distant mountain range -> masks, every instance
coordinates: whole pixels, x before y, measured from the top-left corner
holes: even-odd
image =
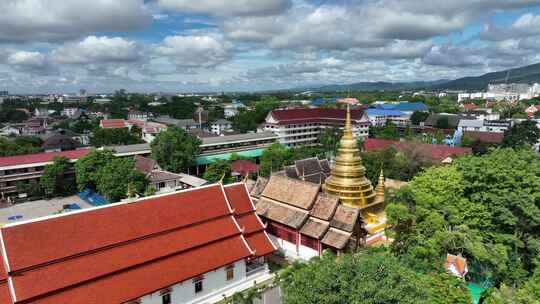
[[[474,77],[466,77],[453,80],[422,81],[410,82],[363,82],[341,85],[328,85],[317,88],[312,88],[313,90],[325,92],[336,91],[345,91],[349,90],[356,91],[390,91],[413,90],[425,89],[426,90],[442,90],[446,89],[453,90],[485,90],[489,84],[498,83],[504,83],[507,79],[509,83],[531,83],[540,82],[540,63],[532,65],[490,73]]]

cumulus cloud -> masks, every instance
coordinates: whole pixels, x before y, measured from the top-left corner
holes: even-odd
[[[123,38],[117,37],[110,38],[106,36],[101,37],[89,36],[82,41],[75,43],[68,43],[53,51],[53,57],[57,63],[78,64],[103,63],[118,62],[130,62],[135,61],[141,56],[135,42],[127,40]]]
[[[519,38],[525,37],[536,36],[540,35],[540,15],[534,15],[530,13],[526,13],[513,22],[510,26],[500,25],[495,24],[491,23],[485,25],[483,30],[480,34],[480,38],[487,40],[496,41]]]
[[[204,67],[206,68],[215,66],[228,60],[231,56],[229,46],[218,38],[208,35],[202,35],[198,36],[167,36],[160,44],[155,47],[154,52],[157,56],[162,56],[168,58],[179,67],[193,68]]]
[[[18,42],[51,41],[69,39],[83,36],[90,33],[104,31],[127,31],[140,28],[149,24],[152,20],[152,15],[145,5],[143,0],[94,0],[90,1],[84,0],[1,0],[0,5],[0,11],[3,15],[0,19],[0,41]]]
[[[281,13],[291,6],[291,0],[235,0],[231,1],[213,0],[158,0],[158,4],[164,8],[177,10],[183,12],[201,13],[203,14],[223,16],[258,16],[275,15]]]
[[[49,58],[44,54],[40,52],[34,51],[15,51],[8,55],[4,63],[6,64],[15,70],[21,72],[29,73],[37,75],[42,75],[55,74],[56,70],[51,63]]]

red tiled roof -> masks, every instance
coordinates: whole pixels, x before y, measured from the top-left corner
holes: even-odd
[[[500,143],[503,141],[504,137],[504,133],[498,132],[492,132],[470,131],[466,131],[465,130],[464,135],[471,138],[471,139],[486,143]]]
[[[259,171],[259,166],[256,164],[250,161],[246,160],[236,160],[231,163],[231,166],[232,172],[238,172],[236,173],[246,174],[255,173]]]
[[[100,121],[100,126],[103,128],[122,128],[126,127],[126,121],[123,119],[104,119]]]
[[[235,183],[237,184],[232,184],[224,186],[224,190],[229,201],[231,206],[234,210],[235,215],[240,215],[251,212],[255,212],[255,208],[251,201],[249,194],[243,183]]]
[[[465,103],[464,105],[463,103],[463,107],[466,111],[470,111],[474,110],[478,108],[479,107],[475,105],[477,104],[471,103]]]
[[[134,158],[135,162],[135,168],[143,173],[148,174],[150,174],[157,166],[157,161],[153,160],[153,159],[138,155],[137,154]]]
[[[237,220],[250,247],[254,250],[257,257],[266,255],[277,250],[277,247],[272,242],[264,230],[266,228],[256,213],[256,210],[248,191],[247,186],[243,183],[238,183],[225,186],[224,188],[226,195],[234,210],[235,217]]]
[[[31,154],[4,157],[0,157],[0,167],[7,166],[23,165],[27,164],[40,163],[44,163],[52,161],[53,157],[60,156],[66,157],[72,160],[76,160],[79,158],[84,156],[90,152],[90,148],[83,148],[85,149],[72,150],[68,151],[56,152],[47,152]]]
[[[346,118],[346,109],[335,109],[315,108],[312,109],[295,109],[275,110],[271,112],[272,117],[277,120],[278,120],[278,124],[283,124],[305,122],[311,121],[315,122],[332,121],[334,122],[339,121],[344,121]],[[352,109],[351,112],[351,119],[356,120],[360,120],[363,114],[363,110],[357,109]]]
[[[10,271],[9,273],[18,302],[50,303],[123,303],[253,255],[259,256],[275,250],[272,243],[264,234],[264,227],[254,212],[254,208],[244,185],[237,184],[225,187],[217,185],[191,189],[186,191],[147,198],[128,204],[120,204],[5,226],[0,229]],[[240,217],[232,213],[232,206],[238,207],[238,212],[245,211]],[[0,277],[0,301],[3,297],[2,281]],[[239,226],[246,227],[242,231]]]
[[[445,145],[438,145],[408,142],[404,142],[371,138],[367,138],[364,142],[363,146],[364,150],[368,152],[376,150],[386,149],[392,147],[401,152],[416,150],[426,157],[434,161],[441,161],[452,155],[466,155],[472,153],[472,149],[463,147],[453,147]]]

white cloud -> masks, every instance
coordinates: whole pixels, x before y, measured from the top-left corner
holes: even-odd
[[[152,16],[142,0],[66,0],[1,0],[0,5],[0,11],[2,15],[0,19],[0,41],[23,42],[50,41],[76,38],[90,33],[104,31],[128,31],[148,25],[152,20]]]
[[[166,57],[173,61],[178,67],[196,68],[201,67],[212,67],[224,62],[230,58],[229,47],[226,43],[215,37],[207,35],[202,35],[198,36],[167,36],[160,44],[155,47],[154,52],[158,56]]]
[[[273,15],[281,13],[287,9],[291,4],[291,0],[232,0],[228,1],[218,0],[158,0],[158,4],[162,7],[179,11],[184,12],[198,13],[221,16],[258,16]]]
[[[89,36],[82,41],[75,43],[68,43],[53,51],[53,57],[57,63],[78,64],[101,63],[116,62],[131,62],[137,60],[140,56],[136,43],[119,37],[110,38],[106,36],[101,37]]]

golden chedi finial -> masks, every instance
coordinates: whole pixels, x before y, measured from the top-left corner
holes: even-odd
[[[374,202],[376,194],[370,181],[365,177],[365,168],[362,164],[360,153],[356,140],[353,135],[351,121],[350,105],[347,105],[346,119],[343,133],[334,166],[331,171],[330,177],[328,177],[322,189],[326,192],[340,197],[340,201],[345,205],[362,209],[371,206]]]
[[[380,197],[384,198],[385,194],[385,178],[383,173],[383,169],[382,168],[379,176],[378,183],[375,189],[376,194],[380,199]]]

